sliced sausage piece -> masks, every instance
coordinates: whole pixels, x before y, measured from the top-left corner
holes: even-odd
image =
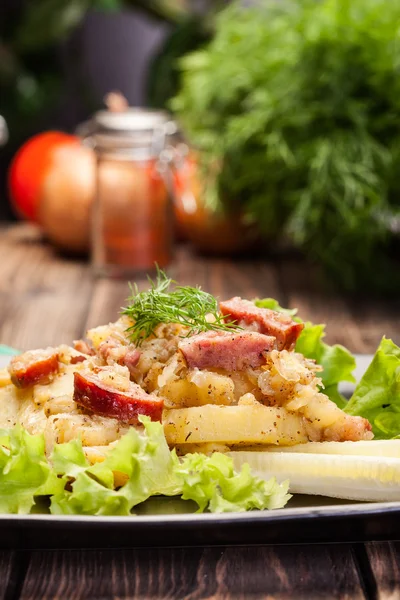
[[[255,368],[265,363],[264,353],[274,348],[275,338],[257,332],[243,331],[230,333],[224,332],[210,331],[182,339],[179,343],[179,348],[183,354],[189,367],[202,369],[213,368],[220,368],[229,371],[243,370],[247,368]]]
[[[289,315],[279,312],[264,308],[257,307],[253,302],[239,298],[241,297],[235,297],[231,299],[220,303],[220,310],[227,320],[236,322],[242,326],[255,326],[258,332],[276,337],[276,347],[279,351],[284,349],[289,350],[293,349],[298,338],[305,324],[295,322]]]
[[[25,388],[37,384],[46,384],[50,382],[59,369],[59,356],[57,351],[53,348],[46,348],[48,349],[29,351],[24,353],[12,359],[8,369],[10,374],[11,379],[15,386],[19,388]]]
[[[147,415],[154,421],[161,421],[163,406],[163,399],[152,394],[148,394],[138,385],[126,379],[124,388],[112,386],[112,375],[110,384],[101,377],[101,373],[105,369],[99,369],[96,371],[83,371],[74,373],[74,401],[79,405],[99,415],[114,418],[129,424],[137,424],[139,415]]]

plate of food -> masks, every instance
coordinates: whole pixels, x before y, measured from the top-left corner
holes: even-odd
[[[56,547],[274,543],[387,539],[400,535],[400,384],[400,348],[384,336],[374,356],[354,356],[343,346],[324,343],[325,325],[304,322],[295,310],[284,309],[272,298],[246,300],[238,297],[219,301],[201,289],[178,285],[160,270],[144,292],[133,286],[128,300],[115,322],[93,328],[75,343],[10,355],[4,347],[0,375],[0,514],[2,547]]]

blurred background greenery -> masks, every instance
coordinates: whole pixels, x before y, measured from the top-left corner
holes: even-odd
[[[9,155],[34,132],[57,124],[55,115],[66,85],[60,63],[67,60],[74,64],[75,91],[85,107],[82,117],[100,107],[82,67],[80,36],[74,35],[90,10],[115,12],[128,7],[168,24],[167,35],[150,62],[147,76],[146,105],[171,109],[178,118],[188,140],[195,150],[203,180],[201,201],[210,215],[241,215],[249,226],[254,226],[267,249],[289,244],[323,267],[326,278],[346,290],[397,294],[400,288],[399,250],[400,206],[400,3],[389,0],[263,0],[249,3],[178,0],[37,0],[33,2],[11,1],[0,24],[0,113],[6,118],[10,131]],[[70,39],[67,58],[62,53],[62,42]]]
[[[197,46],[208,37],[214,14],[224,3],[218,2],[203,3],[201,10],[188,0],[48,0],[22,1],[6,0],[1,11],[5,13],[0,21],[0,113],[5,117],[10,129],[12,140],[24,140],[38,125],[41,119],[47,121],[49,116],[60,103],[62,93],[65,89],[65,73],[61,65],[63,58],[63,44],[80,27],[89,11],[116,12],[126,7],[145,13],[154,19],[170,23],[170,33],[165,44],[159,51],[159,55],[154,57],[149,76],[148,103],[155,106],[163,106],[176,90],[178,68],[175,59]],[[78,89],[90,109],[97,108],[86,74],[82,70],[82,49],[79,36],[75,36],[73,45],[68,47],[68,60],[73,63]]]
[[[0,149],[0,215],[11,217],[12,213],[5,203],[6,173],[9,161],[22,142],[37,132],[51,128],[61,128],[73,131],[77,124],[102,106],[102,98],[94,89],[84,60],[85,44],[83,25],[88,16],[97,13],[108,13],[110,17],[122,11],[131,10],[133,14],[147,16],[155,31],[158,23],[165,26],[164,41],[150,59],[151,64],[148,70],[144,104],[154,107],[164,107],[171,96],[177,91],[179,67],[175,60],[209,38],[214,16],[225,2],[214,1],[197,3],[189,0],[34,0],[4,0],[0,6],[0,113],[6,120],[10,137],[6,148]],[[134,63],[137,57],[131,56],[124,59]],[[129,80],[130,74],[128,69],[124,78]],[[139,49],[143,39],[136,41]],[[99,38],[98,50],[103,43]],[[133,45],[125,44],[131,51]],[[148,35],[147,29],[142,35]]]

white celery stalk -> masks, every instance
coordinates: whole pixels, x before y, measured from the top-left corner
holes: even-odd
[[[349,455],[370,456],[375,456],[400,458],[400,439],[396,440],[383,440],[336,442],[310,442],[301,444],[297,444],[293,446],[267,446],[264,451],[273,452],[304,453],[321,454]],[[261,449],[255,447],[255,451]]]
[[[260,452],[239,451],[229,453],[233,460],[236,469],[240,469],[244,463],[248,463],[253,473],[265,479],[275,477],[279,483],[289,479],[289,491],[293,493],[317,495],[362,501],[393,501],[400,500],[400,459],[391,457],[324,454],[277,452]]]

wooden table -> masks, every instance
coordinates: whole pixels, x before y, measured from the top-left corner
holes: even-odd
[[[286,599],[367,598],[400,599],[400,543],[371,543],[364,544],[314,545],[250,547],[107,550],[0,552],[0,599],[81,598],[96,600],[114,598],[151,599]],[[128,293],[127,282],[92,279],[88,265],[83,261],[62,259],[47,245],[42,242],[36,230],[24,225],[0,228],[0,342],[23,350],[71,341],[81,336],[86,328],[114,320]],[[206,259],[192,254],[188,248],[180,247],[169,272],[182,284],[198,284],[217,296],[275,297],[284,305],[298,308],[303,318],[328,324],[327,341],[346,344],[353,352],[372,353],[384,333],[400,344],[399,302],[371,301],[368,297],[350,301],[319,289],[312,270],[296,257],[275,258],[270,261]],[[140,288],[145,286],[145,279],[139,279]]]

